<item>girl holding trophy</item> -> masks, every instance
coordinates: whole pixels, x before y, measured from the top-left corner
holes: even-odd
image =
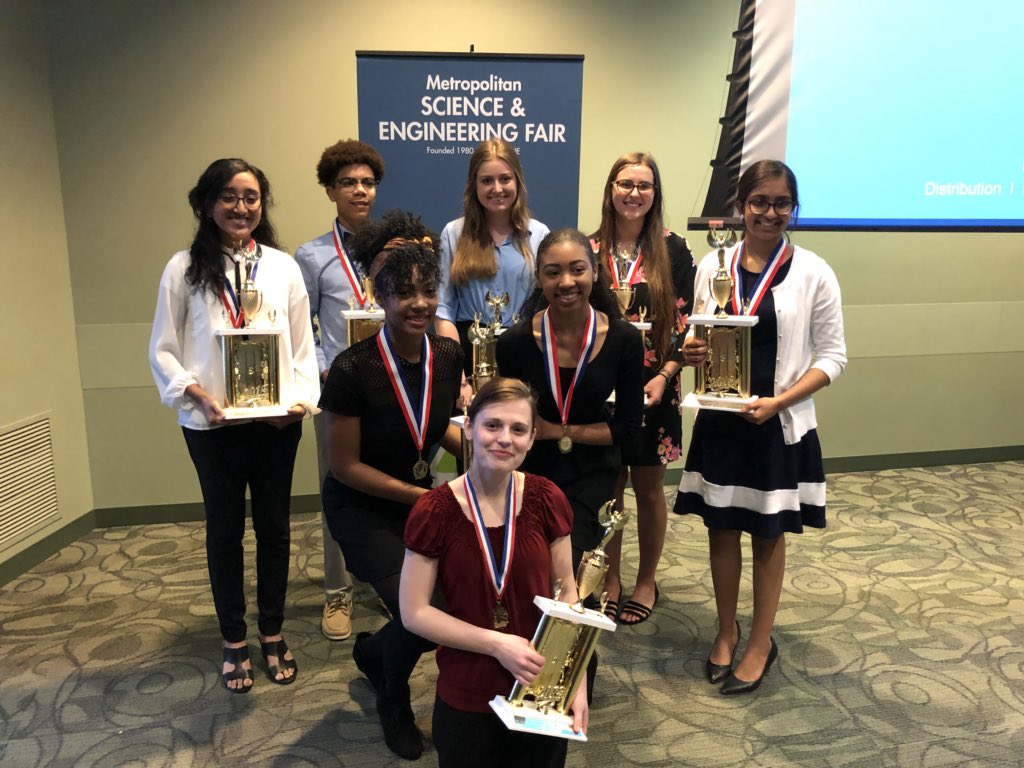
[[[464,350],[467,375],[471,375],[472,351],[468,333],[476,315],[488,319],[494,311],[485,299],[489,292],[494,298],[507,294],[508,300],[503,309],[503,325],[510,328],[534,286],[532,263],[539,244],[549,230],[544,224],[531,218],[527,202],[527,191],[519,156],[511,145],[499,138],[482,142],[471,155],[463,198],[464,216],[445,225],[440,242],[441,280],[436,325],[439,334],[461,342]]]
[[[755,691],[777,657],[779,648],[771,635],[784,578],[786,533],[802,533],[804,526],[825,527],[825,480],[812,395],[841,375],[846,363],[840,291],[833,271],[818,255],[789,243],[786,231],[799,204],[797,182],[791,170],[782,162],[766,160],[754,163],[740,176],[735,204],[745,223],[743,241],[724,252],[724,261],[731,275],[731,295],[723,308],[729,315],[756,315],[759,320],[751,329],[750,391],[757,399],[733,413],[701,408],[698,414],[674,511],[701,515],[708,529],[711,567],[718,618],[718,631],[705,665],[708,682],[721,685],[723,695]],[[750,533],[753,553],[753,620],[743,659],[732,669],[741,632],[736,616],[741,567],[741,533]],[[712,252],[700,262],[695,289],[697,311],[713,311],[710,282],[718,267],[718,253]],[[686,363],[698,367],[708,359],[708,345],[690,332],[683,346]]]
[[[469,407],[464,429],[473,446],[473,460],[468,473],[422,496],[412,508],[405,530],[406,550],[401,582],[401,612],[407,628],[441,645],[437,655],[439,673],[432,731],[440,766],[562,766],[566,753],[566,740],[508,730],[487,705],[493,697],[508,694],[514,681],[531,684],[545,663],[529,642],[541,616],[532,598],[551,594],[557,579],[565,587],[562,598],[574,603],[576,594],[568,534],[572,527],[572,511],[564,494],[549,480],[517,471],[534,442],[536,431],[536,401],[528,385],[514,379],[494,378],[480,388]],[[582,684],[573,701],[573,731],[585,731],[588,720],[586,683]],[[440,586],[447,609],[443,611],[430,605],[435,586]]]
[[[695,264],[685,239],[664,228],[661,178],[655,159],[647,153],[628,153],[614,162],[605,185],[600,228],[590,239],[598,259],[602,280],[615,292],[627,320],[651,322],[651,329],[644,334],[643,380],[646,399],[639,449],[619,473],[615,493],[618,510],[622,510],[625,485],[630,480],[636,497],[639,558],[637,578],[632,597],[620,608],[621,591],[620,572],[622,533],[617,533],[606,548],[609,566],[605,587],[609,595],[605,614],[624,625],[639,624],[649,618],[658,598],[656,574],[664,544],[667,522],[667,507],[663,485],[667,464],[679,458],[683,434],[676,377],[683,364],[679,341],[692,300]]]
[[[199,227],[189,249],[173,255],[161,278],[149,350],[150,366],[163,403],[175,409],[200,482],[206,517],[206,548],[211,585],[224,648],[221,684],[232,693],[247,693],[254,684],[246,639],[242,540],[245,527],[246,488],[250,489],[253,527],[257,538],[257,593],[259,637],[271,682],[284,685],[295,681],[298,667],[281,634],[290,554],[289,503],[294,462],[301,433],[300,419],[316,411],[318,380],[307,295],[296,262],[277,248],[275,232],[267,215],[271,188],[263,172],[241,159],[220,159],[209,165],[188,197]],[[278,405],[262,410],[280,414],[256,419],[261,409],[229,408],[230,391],[222,343],[236,329],[252,329],[252,337],[270,338],[264,360],[276,359],[276,370],[264,369],[262,382],[274,379]]]
[[[421,654],[435,646],[405,629],[399,607],[399,579],[405,550],[403,540],[406,519],[413,504],[432,487],[427,451],[445,436],[462,375],[462,351],[457,342],[428,333],[437,305],[439,271],[433,236],[416,217],[394,210],[377,222],[367,224],[351,240],[351,252],[370,279],[386,317],[380,332],[341,351],[330,367],[320,403],[327,415],[329,473],[324,483],[322,497],[330,531],[342,548],[349,570],[360,580],[371,584],[394,618],[376,633],[360,632],[352,649],[355,662],[377,691],[377,708],[387,746],[402,758],[417,759],[424,746],[410,706],[409,677]],[[456,430],[448,449],[454,453],[460,447]]]

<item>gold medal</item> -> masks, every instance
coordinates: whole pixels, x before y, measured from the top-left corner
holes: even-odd
[[[420,480],[424,479],[429,473],[429,464],[421,457],[413,466],[412,472],[415,479]]]
[[[571,452],[573,448],[573,441],[567,434],[563,434],[561,438],[560,437],[557,444],[558,446],[558,450],[563,454],[567,454]]]
[[[501,630],[507,628],[509,624],[509,616],[507,610],[500,600],[495,603],[494,611],[493,626],[494,630]]]

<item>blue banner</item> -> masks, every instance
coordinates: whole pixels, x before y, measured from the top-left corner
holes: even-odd
[[[419,214],[427,225],[439,232],[447,222],[462,216],[462,199],[470,156],[481,140],[504,138],[519,152],[528,191],[528,203],[534,217],[552,228],[577,225],[583,56],[507,56],[491,54],[408,54],[357,52],[359,138],[375,147],[385,160],[385,178],[378,190],[376,212],[400,208]]]

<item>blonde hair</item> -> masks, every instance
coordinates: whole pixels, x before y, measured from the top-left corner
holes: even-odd
[[[484,209],[477,196],[477,176],[482,165],[491,160],[501,160],[509,166],[515,178],[517,189],[517,196],[510,212],[513,245],[524,258],[524,269],[530,270],[533,256],[529,236],[530,212],[527,205],[527,191],[518,155],[510,144],[500,139],[491,139],[479,144],[470,159],[467,182],[464,192],[464,224],[456,245],[451,270],[451,282],[455,285],[462,286],[475,279],[487,280],[497,275],[498,263],[493,242],[488,228]]]

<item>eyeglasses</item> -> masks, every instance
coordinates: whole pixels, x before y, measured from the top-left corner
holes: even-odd
[[[377,179],[370,177],[359,179],[351,177],[340,177],[333,182],[332,186],[339,187],[345,190],[354,190],[357,186],[361,184],[365,190],[370,191],[374,190],[379,183]]]
[[[258,207],[261,201],[261,195],[254,193],[248,193],[244,195],[239,195],[233,192],[227,191],[222,191],[218,196],[218,201],[228,207],[233,209],[241,199],[246,208],[252,209]]]
[[[655,188],[654,183],[643,181],[636,183],[628,179],[623,179],[611,182],[619,192],[625,195],[629,195],[635,190],[641,195],[651,194]]]
[[[774,201],[770,201],[764,198],[754,198],[745,202],[752,212],[759,215],[765,214],[770,207],[780,216],[788,214],[794,209],[794,201],[787,198],[780,198]]]

